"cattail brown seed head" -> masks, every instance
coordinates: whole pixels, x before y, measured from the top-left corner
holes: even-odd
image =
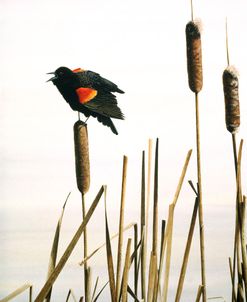
[[[198,21],[191,21],[187,23],[186,28],[186,35],[187,57],[187,69],[188,73],[189,85],[190,89],[195,93],[199,93],[202,88],[203,84],[202,59],[201,40],[201,22],[197,20]]]
[[[223,86],[225,101],[225,118],[227,130],[233,134],[237,132],[240,125],[240,113],[239,96],[239,92],[238,73],[234,66],[229,66],[224,70],[223,75]]]
[[[79,119],[74,125],[74,136],[75,156],[76,176],[77,182],[77,186],[79,190],[82,194],[84,194],[89,190],[90,182],[90,168],[89,153],[88,138],[87,125],[81,121]]]

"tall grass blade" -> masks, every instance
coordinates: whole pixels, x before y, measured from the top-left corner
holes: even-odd
[[[163,294],[162,301],[166,302],[167,301],[168,289],[169,281],[170,267],[171,257],[172,241],[173,225],[174,211],[175,205],[173,202],[171,205],[170,203],[169,210],[168,223],[169,223],[167,227],[167,248],[166,252],[165,271],[164,281]]]
[[[34,287],[30,284],[24,284],[24,285],[14,291],[10,294],[4,298],[0,300],[0,302],[6,302],[12,300],[21,294],[28,289],[29,289],[29,302],[33,301],[32,300],[32,287]]]
[[[131,255],[131,260],[134,260],[134,291],[136,296],[137,296],[138,290],[138,254],[137,252],[132,254],[133,255],[133,259]],[[137,251],[138,249],[138,226],[136,223],[134,226],[134,250]]]
[[[116,302],[117,300],[117,295],[116,291],[115,282],[114,268],[113,261],[111,244],[109,231],[108,224],[107,212],[106,203],[106,188],[105,191],[105,220],[106,238],[106,245],[107,259],[108,273],[110,288],[111,296],[111,300],[112,302]]]
[[[97,288],[99,279],[99,277],[97,277],[93,291],[92,295],[91,300],[93,302],[93,300],[94,300]]]
[[[78,264],[82,266],[84,263],[84,262],[88,260],[92,257],[100,250],[104,247],[105,247],[106,243],[105,241],[103,244],[102,244],[97,248],[89,255],[88,254],[87,258],[84,259]],[[124,233],[126,231],[135,225],[135,223],[131,223],[129,224],[123,228]],[[116,238],[118,237],[119,233],[116,233],[110,237],[110,239],[111,241]]]
[[[201,285],[199,285],[196,298],[195,302],[199,302],[202,294],[203,288],[203,286]]]
[[[172,231],[173,225],[173,217],[174,209],[175,207],[180,194],[181,189],[183,184],[186,173],[190,159],[191,158],[192,150],[189,150],[186,156],[185,162],[182,170],[176,190],[175,195],[174,195],[172,204],[169,206],[169,210],[168,217],[167,225],[161,247],[160,264],[159,262],[158,277],[157,285],[158,287],[161,279],[161,277],[162,271],[165,253],[167,241]],[[169,276],[168,275],[166,280],[165,278],[165,281],[163,289],[163,298],[164,300],[167,293],[165,295],[165,288],[167,289],[169,284],[165,285],[169,278]],[[169,263],[166,262],[166,264],[169,271],[170,267],[169,269]],[[168,254],[167,256],[167,260],[169,260]],[[173,207],[170,206],[173,205]],[[157,292],[156,295],[157,297]]]
[[[50,255],[50,258],[48,268],[47,279],[49,278],[55,267],[56,263],[58,249],[60,233],[62,221],[66,205],[71,192],[68,194],[62,209],[62,212],[58,221],[56,229],[54,238]],[[52,286],[51,289],[47,296],[45,300],[46,302],[50,302],[51,295],[52,291]]]
[[[90,292],[89,283],[88,276],[89,278],[88,268],[89,270],[88,266],[87,261],[84,261],[84,284],[85,298],[85,302],[89,302],[90,300]],[[85,227],[83,234],[83,255],[84,259],[87,258],[88,244],[87,228]],[[84,221],[86,214],[85,195],[84,193],[83,193],[81,194],[82,200],[82,218]]]
[[[159,145],[159,141],[158,137],[156,141],[155,158],[155,162],[154,181],[154,191],[153,210],[153,233],[152,250],[153,254],[157,255],[157,247],[158,229],[158,157]]]
[[[125,155],[123,158],[123,162],[122,181],[121,200],[120,210],[119,225],[119,232],[118,243],[117,260],[117,264],[116,283],[116,291],[117,299],[118,299],[120,292],[121,272],[122,255],[123,235],[124,215],[125,202],[126,188],[127,168],[128,159]]]
[[[232,261],[230,257],[229,258],[229,266],[231,279],[232,285],[232,289],[233,297],[232,297],[234,302],[238,301],[236,299],[236,297],[235,285],[234,283],[233,270]]]
[[[76,302],[77,302],[76,298],[73,291],[71,290],[73,289],[70,289],[67,296],[66,301],[67,302],[68,302],[70,297],[72,297],[73,301]]]
[[[150,260],[149,270],[148,287],[147,298],[147,302],[152,302],[153,300],[155,284],[157,280],[157,255],[151,251]]]
[[[247,281],[246,283],[247,277],[247,256],[246,251],[245,230],[245,207],[246,201],[245,196],[242,200],[242,195],[241,174],[241,166],[242,154],[243,140],[241,140],[239,148],[237,164],[237,188],[238,208],[239,218],[238,223],[239,221],[240,239],[241,243],[242,259],[242,264],[243,268],[242,272],[243,276],[245,291],[245,296],[247,302]]]
[[[35,300],[35,302],[39,302],[43,301],[49,292],[52,286],[56,280],[70,256],[73,250],[81,236],[87,224],[95,210],[104,191],[104,187],[102,186],[97,195],[86,215],[85,219],[82,222],[71,241],[67,247],[63,255],[59,261],[57,265],[44,285]]]
[[[136,302],[140,302],[140,301],[137,296],[132,290],[128,284],[127,290],[128,292]]]
[[[144,242],[142,245],[141,249],[143,249],[143,271],[144,269],[143,276],[144,276],[142,285],[141,286],[141,296],[144,301],[146,301],[146,269],[147,263],[146,265],[147,259],[146,261],[147,256],[147,252],[148,232],[149,212],[150,201],[151,183],[151,172],[152,152],[152,141],[150,138],[148,141],[148,160],[147,179],[147,186],[146,203],[146,207],[145,211],[146,215],[145,220],[145,229],[144,236],[145,234]]]
[[[198,206],[198,198],[196,198],[195,201],[194,208],[191,221],[188,237],[185,250],[183,261],[180,274],[177,290],[175,301],[175,302],[179,302],[182,293],[183,285],[185,277],[188,261],[189,257],[190,249],[193,237],[194,229],[196,221]]]
[[[129,238],[127,244],[126,253],[124,269],[123,274],[122,291],[122,302],[127,302],[127,294],[128,280],[130,265],[130,260],[131,242],[131,238]]]
[[[140,220],[141,227],[141,231],[140,238],[142,238],[143,236],[143,232],[145,232],[145,218],[146,213],[145,212],[146,208],[145,201],[145,151],[143,151],[142,154],[142,159],[141,178],[141,222]],[[145,292],[146,290],[146,282],[145,278],[146,274],[146,269],[145,248],[143,248],[140,250],[141,254],[141,288],[142,292]],[[146,244],[145,239],[146,236],[144,236],[144,243],[143,246],[145,247]],[[137,295],[137,290],[135,292]]]
[[[108,280],[99,292],[93,301],[94,302],[96,302],[102,293],[105,288],[109,282]]]

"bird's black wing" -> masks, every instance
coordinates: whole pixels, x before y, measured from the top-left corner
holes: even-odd
[[[119,89],[117,85],[110,81],[100,76],[99,74],[89,70],[81,72],[79,72],[77,74],[81,80],[81,83],[83,87],[90,87],[97,90],[97,91],[114,92],[123,93],[125,92],[120,89]]]
[[[115,95],[114,95],[110,93],[101,93],[99,92],[95,98],[88,102],[84,104],[83,105],[83,106],[92,111],[96,113],[105,117],[110,117],[118,119],[124,119],[124,116],[120,109],[117,105],[117,101]]]

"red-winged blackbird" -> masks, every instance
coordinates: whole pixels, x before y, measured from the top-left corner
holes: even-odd
[[[125,93],[119,89],[117,85],[110,81],[102,77],[97,73],[79,68],[74,70],[64,67],[60,67],[54,72],[48,73],[55,75],[48,81],[52,81],[67,102],[73,110],[83,113],[87,117],[91,116],[96,117],[98,121],[111,128],[113,133],[118,134],[118,133],[111,119],[111,118],[124,119],[124,116],[117,104],[116,96],[112,92]]]

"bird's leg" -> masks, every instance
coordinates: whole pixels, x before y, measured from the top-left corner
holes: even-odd
[[[90,117],[89,115],[84,123],[86,124],[86,123]]]
[[[78,110],[78,119],[80,122],[80,112]]]

